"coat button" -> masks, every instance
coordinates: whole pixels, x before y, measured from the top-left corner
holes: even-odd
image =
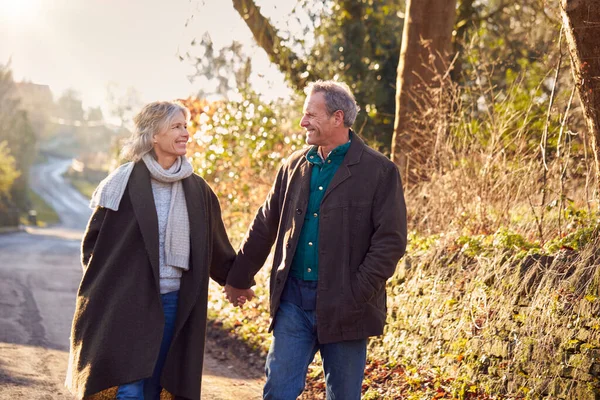
[[[288,241],[286,244],[286,248],[288,248],[288,250],[291,246],[290,242]]]
[[[297,210],[296,208],[296,214],[298,214],[298,215],[302,214],[302,210],[298,208]]]

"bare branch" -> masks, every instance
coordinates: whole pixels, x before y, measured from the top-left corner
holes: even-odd
[[[291,85],[297,90],[302,90],[307,81],[316,79],[311,71],[307,70],[307,66],[306,62],[300,59],[293,51],[283,44],[283,41],[278,34],[277,30],[266,17],[261,14],[260,8],[255,4],[254,0],[232,0],[234,7],[251,31],[257,44],[264,49],[270,59],[286,76]]]

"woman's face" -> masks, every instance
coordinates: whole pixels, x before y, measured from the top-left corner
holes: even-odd
[[[159,161],[163,158],[175,158],[186,154],[186,149],[189,138],[189,134],[187,130],[187,121],[182,111],[176,115],[170,123],[159,133],[154,136],[154,151]]]

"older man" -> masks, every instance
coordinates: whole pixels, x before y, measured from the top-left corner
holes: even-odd
[[[327,399],[351,400],[360,398],[366,360],[367,337],[382,335],[386,317],[386,280],[392,276],[406,246],[406,209],[400,177],[396,166],[383,155],[367,146],[351,129],[359,109],[347,85],[332,81],[319,81],[308,85],[303,117],[300,124],[306,131],[306,142],[310,147],[293,153],[279,170],[276,180],[266,200],[257,213],[228,276],[225,291],[230,301],[237,305],[252,295],[253,277],[263,265],[274,242],[276,246],[270,282],[271,329],[274,337],[266,362],[267,381],[264,390],[264,399],[294,400],[303,392],[308,367],[318,350],[321,354],[325,375]]]

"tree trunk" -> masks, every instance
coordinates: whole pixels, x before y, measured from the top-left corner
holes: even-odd
[[[583,108],[584,114],[590,134],[595,157],[596,171],[596,186],[599,190],[600,176],[598,146],[600,139],[600,2],[596,0],[561,0],[561,10],[563,22],[563,27],[569,47],[573,76]]]
[[[405,183],[415,182],[424,178],[426,173],[423,169],[432,152],[434,138],[432,134],[418,129],[419,118],[414,100],[419,91],[434,85],[436,76],[445,74],[452,41],[452,33],[456,12],[456,0],[407,0],[406,15],[398,68],[396,94],[396,112],[392,145],[392,160],[400,167]]]

